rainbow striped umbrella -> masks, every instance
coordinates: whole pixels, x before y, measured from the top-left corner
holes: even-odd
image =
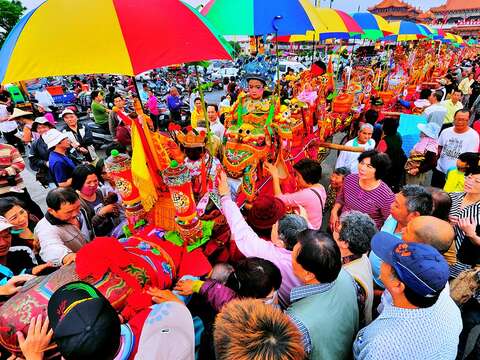
[[[364,34],[359,37],[363,38],[373,40],[375,41],[389,35],[395,33],[388,21],[380,16],[367,12],[362,13],[353,13],[352,17],[364,31]]]
[[[314,24],[318,24],[314,31],[307,31],[305,35],[296,35],[291,37],[297,41],[316,41],[330,39],[349,39],[350,37],[360,35],[364,33],[363,29],[360,26],[350,15],[340,10],[328,8],[313,8],[315,19]]]
[[[223,59],[230,58],[231,47],[196,10],[177,0],[48,0],[24,16],[14,28],[0,51],[0,83],[51,76],[93,73],[108,73],[128,75],[135,75],[153,68],[179,63],[211,59]]]
[[[304,34],[306,31],[313,30],[322,24],[315,24],[315,20],[312,10],[315,7],[307,0],[277,0],[273,1],[259,0],[210,0],[200,12],[224,35],[247,35],[251,36],[273,34],[278,28],[278,35]]]
[[[417,24],[421,31],[423,35],[431,39],[434,39],[435,35],[438,34],[435,30],[427,25],[423,24]]]
[[[332,38],[341,39],[347,39],[355,35],[359,35],[364,33],[362,27],[356,22],[354,18],[345,12],[337,9],[325,8],[316,8],[315,10],[318,17],[319,21],[325,25],[327,31],[316,31],[320,40]]]
[[[383,40],[388,41],[409,41],[422,39],[427,37],[423,32],[422,34],[422,29],[415,23],[407,21],[397,21],[389,22],[394,32],[393,35],[386,36]]]

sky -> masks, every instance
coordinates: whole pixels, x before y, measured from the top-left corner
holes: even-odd
[[[349,12],[356,12],[360,5],[360,11],[366,11],[368,7],[374,5],[381,0],[360,0],[356,1],[348,0],[333,0],[333,7],[342,10]],[[432,7],[441,5],[446,3],[446,0],[407,0],[407,2],[411,4],[419,7],[426,10]],[[45,0],[22,0],[22,2],[29,10],[35,7]],[[187,2],[195,6],[201,3],[205,3],[205,0],[187,0]],[[317,4],[319,2],[321,6],[327,7],[330,3],[330,0],[317,0]],[[276,1],[274,0],[267,0],[270,1]],[[310,0],[313,2],[316,0]],[[237,0],[231,0],[234,1],[239,1]]]

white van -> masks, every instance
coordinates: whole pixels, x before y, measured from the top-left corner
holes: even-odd
[[[289,61],[280,61],[279,66],[279,71],[280,75],[285,74],[286,74],[289,68],[294,69],[292,70],[296,73],[306,70],[306,66],[299,62]]]
[[[307,67],[301,63],[300,62],[290,61],[280,61],[279,66],[279,74],[280,76],[287,73],[289,68],[293,69],[294,73],[298,74],[298,73],[303,71],[307,69]],[[274,77],[276,82],[276,71]]]

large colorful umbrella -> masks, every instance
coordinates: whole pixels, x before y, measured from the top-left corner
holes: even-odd
[[[423,35],[431,39],[434,39],[435,36],[439,34],[432,28],[427,25],[423,24],[417,24],[417,25],[420,29]]]
[[[230,58],[231,47],[196,10],[177,0],[76,0],[48,0],[22,18],[9,35],[0,52],[0,83],[50,76],[93,73],[110,73],[128,75],[135,75],[153,68],[172,64],[209,59],[221,59]]]
[[[317,8],[310,5],[305,5],[315,29],[314,31],[308,31],[304,34],[297,34],[278,38],[279,42],[301,42],[316,41],[330,39],[348,39],[353,36],[359,36],[364,33],[364,32],[358,23],[349,15],[343,11],[329,8]]]
[[[279,35],[304,34],[306,31],[315,29],[314,18],[312,18],[311,10],[314,6],[307,0],[277,0],[273,1],[259,0],[210,0],[200,12],[217,28],[219,32],[225,35],[265,35],[275,33],[277,29]]]
[[[394,33],[394,31],[388,21],[380,16],[373,14],[369,12],[365,12],[361,13],[353,13],[352,17],[364,31],[364,33],[361,38],[369,39],[374,41]]]
[[[314,13],[316,17],[315,23],[322,24],[324,28],[315,28],[315,37],[313,37],[313,32],[309,30],[306,34],[306,38],[311,41],[312,39],[316,40],[335,39],[347,39],[353,36],[359,35],[364,33],[360,25],[348,14],[340,10],[329,8],[314,8]]]
[[[395,34],[384,37],[384,40],[389,41],[409,41],[422,39],[428,37],[422,31],[422,29],[415,23],[407,21],[397,21],[389,22]]]

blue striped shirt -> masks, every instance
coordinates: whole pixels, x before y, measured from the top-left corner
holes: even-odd
[[[462,329],[462,321],[459,309],[447,292],[443,291],[436,303],[429,308],[409,309],[400,308],[393,305],[386,305],[383,311],[376,320],[359,332],[353,346],[354,355],[355,359],[382,360],[388,359],[403,360],[452,360],[456,358],[459,335]]]

